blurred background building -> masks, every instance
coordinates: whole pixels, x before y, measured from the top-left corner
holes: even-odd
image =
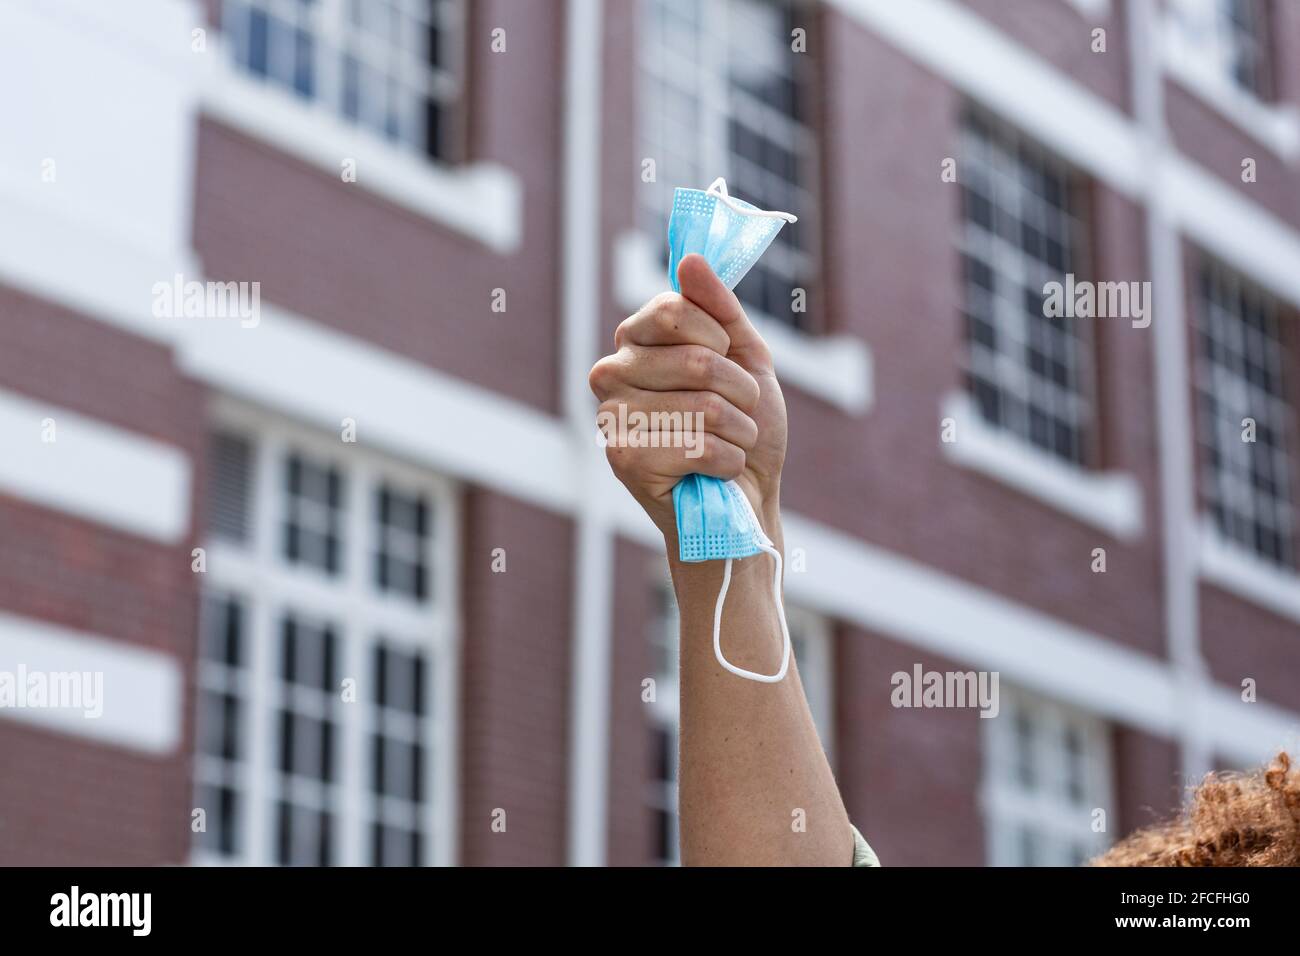
[[[1300,245],[1300,5],[1276,0],[206,0],[7,0],[0,16],[0,671],[103,673],[102,717],[53,708],[0,708],[0,863],[647,864],[675,861],[675,618],[660,544],[596,448],[587,373],[621,319],[666,285],[663,243],[671,189],[725,176],[735,195],[799,215],[739,290],[773,348],[792,419],[785,488],[788,598],[800,669],[850,813],[887,864],[1069,864],[1177,807],[1184,782],[1210,768],[1249,767],[1295,741],[1300,711],[1300,579],[1297,574]],[[894,673],[997,671],[1000,710],[895,708]],[[1066,279],[1153,283],[1147,316],[1047,317],[1043,285]],[[166,290],[190,283],[259,283],[256,315],[188,314]]]

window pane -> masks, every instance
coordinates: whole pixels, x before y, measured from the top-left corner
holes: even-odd
[[[1280,307],[1272,297],[1217,262],[1202,264],[1196,308],[1198,359],[1196,370],[1198,437],[1207,478],[1202,484],[1206,508],[1225,537],[1275,565],[1295,567],[1295,508],[1289,436],[1295,434],[1295,411],[1291,400],[1292,354],[1280,318]]]
[[[1086,226],[1075,175],[1041,148],[972,108],[964,119],[961,160],[964,179],[960,247],[965,298],[963,312],[967,343],[968,384],[977,409],[988,423],[1010,431],[1048,453],[1079,465],[1086,461],[1086,431],[1091,425],[1091,318],[1046,315],[1044,290],[1049,282],[1065,283],[1067,275],[1081,272],[1082,264],[1075,235]]]
[[[451,157],[446,117],[461,100],[461,67],[458,46],[463,40],[464,0],[437,0],[399,5],[383,0],[345,0],[345,14],[336,31],[321,32],[322,23],[332,22],[331,9],[311,0],[223,0],[222,27],[229,38],[235,62],[248,71],[305,99],[326,98],[325,107],[389,140],[397,146],[444,162]],[[318,83],[318,68],[324,77],[339,77],[333,84]]]

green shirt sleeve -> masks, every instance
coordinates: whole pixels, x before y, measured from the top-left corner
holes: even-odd
[[[875,853],[856,827],[851,825],[854,842],[854,848],[852,866],[857,867],[880,867],[880,863]]]

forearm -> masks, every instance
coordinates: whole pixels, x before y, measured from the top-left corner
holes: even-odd
[[[723,573],[723,562],[683,563],[676,560],[676,541],[668,539],[672,575],[681,615],[681,723],[679,797],[683,861],[689,865],[848,865],[853,854],[849,822],[818,737],[793,659],[786,678],[774,684],[742,679],[723,670],[714,656],[712,641],[713,616]],[[779,670],[782,647],[780,624],[772,593],[773,560],[765,554],[735,561],[722,619],[721,636],[725,656],[740,667],[769,674]],[[778,550],[785,551],[778,513],[773,509],[761,519]]]

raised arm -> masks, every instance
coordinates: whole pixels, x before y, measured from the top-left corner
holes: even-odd
[[[847,865],[853,860],[853,834],[813,722],[793,660],[784,681],[763,684],[728,673],[717,663],[712,644],[714,612],[723,574],[722,561],[680,562],[671,488],[690,472],[737,480],[777,550],[784,551],[778,495],[786,445],[786,410],[769,351],[734,296],[699,256],[687,256],[677,272],[683,295],[662,294],[618,328],[615,353],[593,367],[590,382],[604,412],[618,417],[620,403],[627,411],[703,413],[706,436],[700,457],[689,457],[682,447],[628,447],[613,440],[606,448],[612,469],[663,532],[681,617],[681,721],[679,794],[683,861],[689,865]],[[772,593],[774,562],[766,554],[735,560],[721,623],[721,643],[728,660],[742,668],[771,675],[780,669],[782,644],[780,621]]]

